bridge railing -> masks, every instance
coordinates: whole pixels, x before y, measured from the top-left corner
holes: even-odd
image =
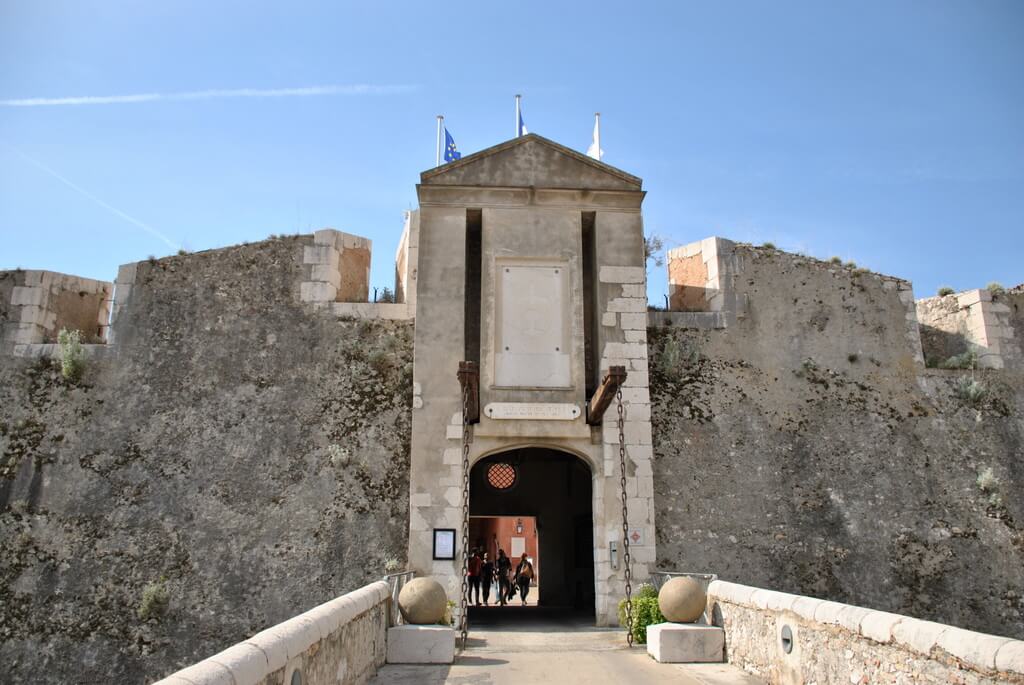
[[[409,570],[384,575],[383,581],[388,583],[390,595],[388,601],[388,626],[391,627],[404,624],[404,621],[398,607],[398,596],[405,584],[414,578],[416,572]]]

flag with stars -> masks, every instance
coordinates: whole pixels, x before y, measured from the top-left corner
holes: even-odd
[[[456,144],[453,138],[445,127],[445,144],[444,159],[446,162],[450,162],[458,160],[461,158],[461,153],[457,151]]]

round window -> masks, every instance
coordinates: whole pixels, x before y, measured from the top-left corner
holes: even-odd
[[[490,486],[498,490],[507,490],[513,487],[517,480],[517,469],[513,465],[506,463],[492,463],[487,470],[487,481]]]

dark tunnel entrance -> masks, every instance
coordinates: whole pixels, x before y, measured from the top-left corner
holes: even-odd
[[[588,622],[594,618],[595,604],[592,493],[592,474],[587,464],[574,455],[554,449],[529,447],[511,450],[488,456],[473,466],[470,481],[470,549],[483,550],[494,561],[500,548],[510,557],[514,569],[522,552],[526,552],[534,566],[535,576],[527,596],[528,606],[523,608],[518,594],[507,607],[494,607],[498,589],[497,581],[492,587],[490,608],[471,608],[470,617],[498,620],[513,607],[536,618],[554,613],[586,614]]]

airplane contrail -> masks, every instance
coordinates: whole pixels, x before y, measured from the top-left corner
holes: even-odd
[[[164,242],[172,249],[176,250],[180,247],[156,229],[113,206],[81,187],[41,162],[23,153],[19,150],[3,142],[3,144],[24,160],[55,178],[91,201]]]
[[[419,86],[354,84],[356,85],[323,85],[293,88],[259,89],[246,88],[240,89],[221,89],[167,93],[149,93],[97,96],[80,96],[49,98],[28,98],[0,100],[0,106],[11,107],[70,106],[136,103],[160,101],[177,101],[225,98],[271,98],[340,95],[346,96],[365,95],[383,95],[407,93],[417,90]]]

